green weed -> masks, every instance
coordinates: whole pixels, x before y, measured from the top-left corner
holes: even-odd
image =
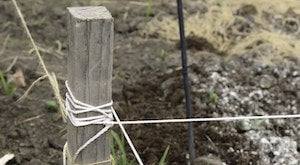
[[[214,91],[211,90],[207,92],[205,96],[205,101],[210,104],[215,104],[217,102],[218,96]]]
[[[146,22],[149,21],[150,15],[152,10],[153,4],[153,0],[148,0],[147,3],[147,7],[145,15],[145,20]]]
[[[45,108],[51,111],[53,111],[57,112],[59,108],[58,104],[54,101],[46,101],[44,107],[45,105]]]
[[[118,77],[125,80],[128,79],[128,74],[126,72],[122,71],[121,71],[117,73]]]
[[[0,70],[0,80],[4,90],[5,95],[11,96],[12,95],[13,95],[16,89],[14,85],[7,82],[7,81],[4,76],[2,72]]]
[[[112,156],[114,159],[114,164],[117,165],[133,165],[134,163],[134,161],[130,161],[128,160],[125,148],[125,144],[124,137],[120,137],[115,131],[111,130],[110,137],[110,147]],[[118,150],[115,149],[115,145],[117,146]]]
[[[111,130],[110,136],[110,140],[109,140],[111,152],[113,159],[113,164],[116,165],[131,165],[136,164],[135,160],[129,160],[129,158],[127,156],[125,146],[125,141],[123,136],[120,137],[115,131]],[[164,152],[164,153],[159,162],[159,165],[166,165],[167,163],[166,161],[170,146],[167,146],[167,147]]]
[[[163,49],[161,49],[160,53],[160,57],[164,62],[166,57],[165,54],[165,50]]]
[[[165,165],[168,163],[166,161],[167,155],[169,151],[170,146],[168,145],[164,152],[163,156],[162,157],[159,162],[159,165]]]
[[[28,22],[28,26],[33,27],[34,26],[38,26],[44,24],[46,21],[46,17],[44,16],[43,18],[39,19],[30,19]]]

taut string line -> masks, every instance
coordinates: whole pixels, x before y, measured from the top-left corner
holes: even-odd
[[[133,144],[121,122],[117,114],[113,108],[113,101],[99,106],[93,106],[82,102],[76,99],[69,87],[67,82],[67,80],[65,84],[67,89],[66,98],[66,113],[69,120],[75,127],[80,127],[92,125],[105,125],[101,130],[88,140],[81,146],[77,150],[72,158],[72,162],[75,162],[80,152],[86,148],[90,144],[110,129],[114,124],[118,124],[134,154],[136,158],[140,165],[143,165],[143,163]],[[68,146],[68,142],[64,145],[63,154],[63,165],[67,165],[67,160],[66,154]],[[91,112],[95,112],[98,114],[94,116],[83,117],[79,117],[76,115],[89,113]],[[112,123],[115,117],[116,121]],[[103,161],[107,163],[107,160]],[[101,161],[97,163],[102,163]]]
[[[145,120],[121,121],[112,106],[114,101],[98,106],[93,106],[82,102],[76,99],[72,93],[66,80],[66,86],[67,90],[66,97],[66,114],[70,121],[75,127],[79,127],[91,125],[104,125],[103,129],[102,129],[81,146],[78,149],[73,156],[72,161],[76,162],[75,161],[81,151],[87,146],[110,129],[115,124],[119,125],[123,134],[135,156],[139,164],[143,165],[143,163],[130,138],[127,133],[123,125],[149,124],[177,123],[196,122],[205,122],[222,121],[226,121],[258,119],[285,119],[300,118],[300,114],[280,115],[253,116],[248,116],[226,117],[217,117],[199,118],[177,119],[167,119]],[[98,115],[86,117],[77,117],[77,115],[91,112],[95,112],[99,114]],[[66,153],[68,146],[67,142],[64,147],[63,154],[63,160],[64,165],[66,165]],[[108,160],[102,161],[107,162]]]

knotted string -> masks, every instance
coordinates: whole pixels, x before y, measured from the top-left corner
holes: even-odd
[[[104,127],[96,134],[87,141],[81,146],[78,148],[71,160],[75,162],[80,152],[99,137],[109,130],[113,125],[112,122],[114,119],[112,111],[112,107],[113,101],[111,101],[108,103],[98,106],[93,106],[82,102],[76,99],[72,93],[68,85],[67,80],[65,84],[67,89],[66,98],[66,113],[68,117],[70,122],[76,127],[80,127],[85,126],[99,124],[104,125]],[[68,143],[67,142],[64,146],[63,157],[63,164],[66,165],[66,151],[68,147]],[[78,117],[77,115],[89,113],[92,113],[90,112],[95,112],[98,114],[94,116],[82,117]]]
[[[100,131],[81,146],[78,149],[75,153],[72,160],[75,162],[80,152],[84,149],[91,143],[99,137],[110,129],[114,124],[118,124],[125,137],[139,164],[143,165],[143,163],[130,138],[129,137],[116,112],[112,106],[114,101],[98,106],[93,106],[82,102],[76,99],[72,93],[68,85],[67,80],[65,84],[67,89],[66,98],[66,112],[67,116],[72,124],[76,127],[86,126],[91,125],[105,125]],[[63,165],[67,165],[67,158],[66,154],[68,146],[68,143],[65,143],[63,150]],[[84,117],[77,117],[76,115],[87,113],[91,112],[97,112],[98,114],[94,116]],[[96,164],[107,163],[109,160],[105,160]],[[116,121],[113,121],[115,117]]]

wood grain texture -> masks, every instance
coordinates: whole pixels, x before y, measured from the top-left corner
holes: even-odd
[[[69,43],[68,66],[68,83],[75,97],[81,101],[95,106],[110,102],[111,100],[112,86],[111,88],[112,74],[113,50],[113,19],[110,13],[105,7],[98,6],[96,7],[74,7],[68,8],[68,37]],[[108,134],[106,133],[90,144],[81,152],[75,162],[77,164],[86,164],[104,161],[110,159],[110,152],[109,147]],[[95,125],[77,128],[76,128],[68,121],[68,145],[71,156],[73,156],[76,151],[80,146],[103,128],[101,125]],[[85,116],[93,116],[98,114],[90,113]]]

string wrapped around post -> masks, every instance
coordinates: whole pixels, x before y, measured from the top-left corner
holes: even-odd
[[[69,120],[75,127],[79,127],[91,125],[105,125],[101,130],[82,145],[78,149],[75,153],[72,159],[72,162],[75,162],[80,152],[83,150],[91,143],[110,129],[115,123],[119,125],[126,139],[136,158],[140,165],[143,165],[143,163],[133,144],[121,122],[117,114],[113,108],[113,101],[99,106],[93,106],[82,102],[76,99],[69,87],[67,81],[65,83],[67,89],[66,98],[66,113]],[[67,157],[66,155],[68,147],[68,143],[65,143],[63,150],[63,165],[67,165]],[[77,117],[76,115],[87,113],[91,112],[96,112],[98,115],[86,117]],[[101,164],[110,160],[106,160],[101,162],[97,162],[97,164]],[[116,121],[113,121],[115,117]]]
[[[68,85],[67,80],[65,84],[67,89],[66,98],[66,113],[69,120],[75,127],[79,127],[91,125],[98,124],[104,125],[104,127],[96,134],[87,141],[81,146],[78,149],[75,153],[72,159],[73,162],[75,162],[80,152],[87,146],[99,137],[106,132],[113,126],[112,122],[114,119],[112,111],[112,107],[113,101],[110,102],[99,106],[93,106],[82,102],[76,99],[74,95],[72,93]],[[94,116],[84,117],[77,117],[77,115],[82,114],[89,113],[92,112],[97,112],[98,115]],[[68,146],[67,142],[64,147],[63,156],[64,161],[64,165],[66,165],[66,151],[68,147]]]

